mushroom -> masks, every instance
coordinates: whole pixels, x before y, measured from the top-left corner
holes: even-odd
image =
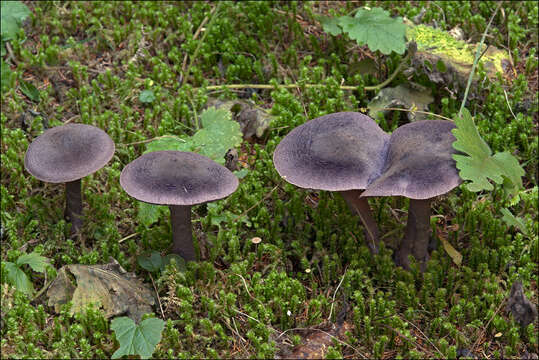
[[[395,260],[398,265],[409,268],[408,255],[413,255],[424,271],[428,257],[428,246],[430,234],[430,205],[433,198],[448,192],[460,184],[461,180],[452,155],[457,152],[451,145],[456,140],[451,131],[455,126],[451,121],[441,120],[425,120],[403,125],[393,132],[390,138],[384,169],[381,175],[371,182],[361,196],[363,198],[373,196],[403,196],[410,199],[408,217],[405,235],[395,255]]]
[[[120,183],[123,189],[131,196],[141,201],[153,204],[164,205],[169,205],[171,216],[173,239],[172,252],[181,256],[186,260],[190,261],[195,260],[195,250],[193,245],[191,221],[191,206],[224,198],[234,192],[238,185],[238,178],[225,167],[204,156],[195,153],[175,151],[157,151],[145,154],[128,164],[122,171],[120,177]]]
[[[311,120],[291,131],[276,147],[273,158],[275,168],[282,178],[288,182],[302,188],[340,192],[351,209],[358,214],[365,227],[367,243],[372,253],[378,253],[379,231],[372,215],[366,198],[360,196],[361,190],[366,188],[370,182],[380,175],[385,159],[385,150],[388,146],[389,136],[368,116],[355,112],[341,112],[327,115]]]
[[[66,204],[64,217],[72,223],[72,233],[79,233],[82,226],[82,207],[81,178],[91,174],[103,167],[113,156],[115,149],[114,143],[104,131],[96,127],[83,124],[69,124],[49,129],[35,139],[29,146],[25,155],[24,165],[27,171],[39,180],[52,183],[66,183]]]

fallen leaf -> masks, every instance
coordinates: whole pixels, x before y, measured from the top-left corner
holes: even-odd
[[[391,110],[383,110],[389,108],[402,108],[415,110],[406,113],[409,121],[423,120],[428,117],[424,114],[414,112],[417,110],[424,111],[428,111],[428,106],[434,100],[428,89],[411,85],[401,84],[396,87],[391,88],[387,87],[381,90],[376,97],[371,100],[367,106],[369,110],[369,116],[376,119],[379,112],[386,114]]]
[[[440,238],[441,241],[445,250],[452,259],[454,263],[458,266],[460,266],[462,262],[462,256],[445,238],[441,237]]]
[[[67,265],[58,270],[58,275],[47,291],[48,305],[54,308],[57,313],[63,304],[72,301],[71,314],[82,311],[88,304],[93,303],[103,309],[105,318],[121,315],[125,315],[138,322],[144,314],[153,312],[152,306],[155,302],[152,292],[132,273],[127,273],[114,259],[112,263],[101,265],[83,265],[77,264]]]
[[[334,340],[337,339],[342,341],[346,340],[346,332],[352,331],[353,325],[345,321],[340,324],[332,324],[330,329],[323,331],[319,329],[315,329],[303,339],[302,344],[296,346],[290,354],[285,354],[285,358],[296,359],[320,359],[325,358],[328,348],[334,345]]]

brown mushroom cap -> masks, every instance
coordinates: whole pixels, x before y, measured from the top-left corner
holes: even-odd
[[[366,188],[369,182],[379,176],[384,163],[384,159],[389,136],[369,117],[360,113],[352,112],[341,112],[323,116],[309,121],[292,130],[277,146],[274,153],[273,159],[276,170],[286,181],[299,187],[331,191],[341,191]]]
[[[209,158],[195,153],[175,151],[158,151],[145,154],[128,164],[123,170],[120,177],[120,183],[123,189],[131,196],[141,201],[154,204],[167,205],[195,205],[224,198],[235,191],[239,183],[237,177],[225,167],[218,164]]]
[[[114,141],[102,130],[93,126],[82,124],[69,124],[48,129],[28,146],[24,161],[26,170],[40,180],[53,183],[71,182],[89,175],[103,167],[113,156],[115,149]]]
[[[452,121],[440,120],[423,120],[401,126],[392,133],[385,166],[381,176],[371,183],[361,196],[404,196],[411,199],[427,199],[444,194],[460,184],[461,180],[452,156],[457,151],[451,146],[455,139],[451,131],[455,126]]]

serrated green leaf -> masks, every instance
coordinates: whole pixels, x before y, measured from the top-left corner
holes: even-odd
[[[154,251],[153,250],[149,256],[141,255],[137,256],[137,262],[141,267],[150,272],[155,272],[161,269],[163,265],[163,260],[161,254],[157,252]]]
[[[151,103],[155,100],[155,96],[153,91],[151,90],[145,90],[141,92],[139,96],[139,100],[143,103]]]
[[[242,135],[239,123],[231,119],[231,113],[227,110],[210,107],[201,114],[201,121],[203,128],[193,135],[192,140],[194,151],[200,154],[208,157],[222,165],[225,161],[224,156],[228,150],[240,145],[242,140]]]
[[[334,36],[338,35],[342,33],[342,29],[339,25],[339,17],[319,16],[319,20],[322,26],[324,31]]]
[[[0,32],[2,41],[12,40],[21,26],[23,20],[31,13],[27,6],[20,1],[2,1],[1,3]]]
[[[138,205],[138,209],[137,218],[140,223],[147,227],[158,221],[161,217],[166,217],[166,211],[167,207],[162,205],[156,205],[143,202],[139,200]]]
[[[378,8],[369,9],[358,9],[354,17],[346,16],[340,17],[338,23],[342,28],[344,32],[348,33],[349,37],[354,40],[360,45],[367,45],[371,51],[379,51],[387,56],[393,51],[399,54],[404,54],[406,41],[405,39],[406,27],[401,17],[391,18],[388,11]]]
[[[11,262],[3,262],[7,273],[7,281],[12,285],[18,290],[26,294],[32,294],[34,290],[33,285],[26,274],[15,264]]]
[[[457,140],[452,144],[455,149],[466,155],[457,154],[453,155],[459,175],[462,179],[472,181],[465,186],[471,191],[492,190],[493,186],[489,180],[493,181],[498,184],[504,184],[505,191],[513,194],[517,193],[522,187],[522,177],[525,173],[518,161],[514,156],[507,152],[497,153],[492,156],[492,152],[490,148],[482,138],[474,124],[472,117],[467,109],[463,109],[461,116],[454,119],[456,127],[452,132]]]
[[[145,359],[151,357],[155,349],[156,345],[160,342],[165,323],[162,319],[150,318],[143,321],[138,325],[131,319],[127,317],[119,317],[112,320],[110,327],[115,333],[116,338],[120,344],[120,348],[116,350],[112,356],[112,359],[117,359],[126,355],[138,355]]]
[[[20,88],[21,92],[25,95],[31,100],[35,102],[39,102],[40,100],[40,96],[39,91],[32,83],[22,80],[20,82]]]
[[[510,210],[506,208],[501,208],[500,210],[503,216],[502,215],[502,220],[509,226],[513,226],[517,229],[521,231],[523,234],[528,236],[529,232],[527,226],[522,218],[516,216],[512,214]]]
[[[28,264],[34,271],[43,273],[49,265],[49,259],[34,252],[28,254],[24,254],[19,257],[16,262],[17,265],[20,266],[24,264]]]
[[[149,153],[149,152],[170,150],[181,151],[192,151],[192,146],[188,140],[181,139],[178,137],[171,135],[154,140],[147,144],[144,153]]]

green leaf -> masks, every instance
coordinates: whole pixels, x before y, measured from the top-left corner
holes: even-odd
[[[112,359],[117,359],[126,355],[138,355],[145,359],[151,357],[155,349],[156,345],[160,342],[163,329],[165,324],[163,320],[155,318],[149,318],[143,321],[138,325],[131,319],[127,317],[119,317],[112,320],[110,327],[115,333],[116,338],[120,344],[120,348],[116,350],[112,356]]]
[[[170,136],[159,138],[147,144],[145,153],[157,151],[173,150],[178,151],[191,151],[192,147],[191,143],[186,140],[180,138],[176,136]]]
[[[169,254],[163,257],[163,261],[161,269],[162,270],[172,262],[174,262],[176,266],[176,268],[180,271],[186,271],[186,266],[185,259],[184,259],[180,256],[176,254]]]
[[[504,184],[504,189],[513,196],[523,187],[521,178],[525,173],[518,161],[514,156],[507,152],[497,153],[493,155],[491,149],[481,137],[474,123],[470,112],[464,107],[462,116],[454,118],[456,129],[451,130],[457,140],[452,144],[455,149],[465,154],[465,155],[454,154],[453,158],[456,162],[456,166],[459,171],[459,175],[462,179],[472,181],[466,186],[470,191],[493,190],[493,185],[488,181],[491,180],[498,184]]]
[[[342,33],[342,29],[339,25],[339,17],[319,16],[318,20],[319,20],[322,26],[324,31],[334,36],[338,35]]]
[[[34,271],[43,273],[49,265],[49,259],[34,252],[22,255],[18,258],[16,262],[17,266],[20,266],[24,264],[28,264]]]
[[[516,217],[516,216],[512,214],[510,210],[506,208],[501,208],[500,210],[503,216],[502,219],[508,226],[513,226],[517,229],[521,231],[523,234],[528,236],[529,234],[527,226],[524,221],[525,220],[520,217]]]
[[[163,267],[163,260],[161,254],[157,252],[153,251],[149,256],[145,256],[141,255],[137,256],[137,262],[141,267],[150,272],[155,272],[159,270]]]
[[[155,100],[155,96],[153,91],[151,90],[145,90],[141,92],[139,96],[139,100],[143,103],[151,103]]]
[[[32,282],[28,278],[26,274],[15,264],[11,262],[3,262],[7,273],[7,281],[12,285],[18,290],[26,294],[32,294],[34,290]]]
[[[166,211],[167,207],[162,205],[156,205],[143,202],[139,200],[138,205],[138,210],[137,217],[138,221],[142,223],[145,227],[149,227],[151,225],[155,223],[161,218],[167,216]]]
[[[32,83],[22,80],[20,82],[20,88],[21,92],[25,95],[31,100],[35,102],[39,102],[40,100],[40,95],[39,91]]]
[[[369,9],[358,9],[354,17],[346,16],[340,17],[338,23],[348,35],[360,45],[367,45],[371,51],[379,51],[387,56],[393,51],[399,54],[403,54],[405,50],[405,46],[406,42],[405,37],[406,28],[401,17],[391,18],[388,11],[378,8]]]
[[[242,140],[242,135],[239,123],[231,119],[231,113],[227,110],[210,107],[201,114],[201,121],[203,128],[193,135],[192,140],[194,151],[202,155],[204,155],[221,164],[225,163],[224,156],[228,150],[240,145]]]
[[[13,39],[17,33],[20,27],[23,20],[31,13],[27,6],[20,1],[2,1],[1,3],[0,32],[2,41],[5,41]]]

